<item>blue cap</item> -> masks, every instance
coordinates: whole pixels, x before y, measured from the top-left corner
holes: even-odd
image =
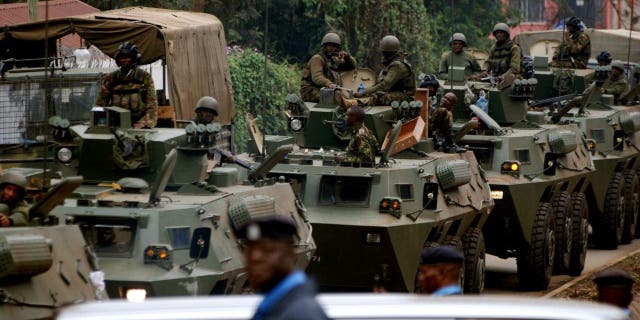
[[[238,230],[238,237],[241,239],[245,239],[249,241],[253,241],[265,239],[271,239],[275,240],[284,239],[292,239],[297,233],[297,227],[295,222],[290,217],[279,215],[271,215],[258,217],[253,219]]]
[[[437,246],[424,248],[421,254],[421,264],[427,264],[450,263],[460,263],[464,261],[464,255],[460,251],[455,248],[451,246],[443,245]]]

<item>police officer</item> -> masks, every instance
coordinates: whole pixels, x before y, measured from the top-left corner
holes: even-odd
[[[586,69],[591,52],[590,38],[584,31],[584,26],[581,20],[576,17],[570,17],[565,21],[566,29],[564,43],[559,47],[554,56],[551,66],[560,67],[573,67],[581,69]]]
[[[423,293],[429,293],[435,296],[456,295],[462,294],[463,291],[459,284],[459,281],[464,261],[464,257],[462,253],[454,247],[442,245],[424,248],[421,254],[421,259],[418,272],[418,282]]]
[[[631,313],[629,307],[633,297],[632,289],[634,281],[628,272],[617,268],[611,268],[600,272],[594,277],[594,281],[597,287],[598,293],[598,301],[614,305],[624,309],[629,314]]]
[[[497,41],[490,50],[489,58],[485,62],[485,70],[495,76],[500,77],[503,79],[519,77],[521,73],[521,62],[522,56],[520,47],[514,43],[510,38],[510,29],[506,23],[497,23],[494,27],[492,32]]]
[[[258,307],[252,319],[328,319],[315,297],[315,287],[307,278],[304,272],[296,269],[296,256],[294,252],[294,239],[297,235],[296,224],[292,219],[286,216],[274,215],[268,215],[254,219],[239,230],[238,237],[246,241],[245,254],[249,282],[253,290],[266,295]]]
[[[454,145],[452,133],[453,119],[452,111],[457,103],[457,96],[451,92],[447,92],[442,98],[437,109],[433,113],[430,118],[431,122],[430,127],[432,131],[432,135],[438,143],[443,145],[446,152]]]
[[[619,98],[620,98],[621,94],[627,90],[627,83],[626,78],[624,75],[624,66],[622,62],[615,60],[611,65],[611,73],[604,83],[601,88],[601,94],[610,94],[614,96],[614,101],[616,104]]]
[[[370,167],[375,164],[375,154],[379,147],[377,139],[369,129],[364,125],[365,111],[361,106],[352,106],[347,111],[347,116],[346,123],[351,131],[351,138],[346,150],[346,160],[350,162],[355,166],[363,166]]]
[[[137,66],[140,59],[141,55],[136,46],[127,41],[118,48],[115,59],[119,69],[105,76],[102,84],[100,93],[96,102],[97,106],[115,106],[130,110],[134,128],[154,128],[157,122],[157,99],[153,80],[150,74]]]
[[[380,48],[383,57],[382,61],[383,67],[378,77],[378,82],[374,86],[367,88],[361,93],[354,93],[355,98],[370,97],[369,99],[363,99],[363,102],[368,105],[390,105],[392,101],[413,101],[416,86],[415,81],[415,74],[411,65],[405,58],[405,54],[400,51],[400,42],[398,38],[391,35],[387,35],[380,40]]]
[[[194,109],[196,116],[195,122],[199,124],[201,123],[206,125],[215,122],[215,120],[219,114],[218,111],[218,103],[216,99],[212,97],[208,96],[202,96],[198,101]]]
[[[612,58],[612,54],[607,51],[602,51],[597,55],[596,59],[599,67],[600,66],[606,66],[610,65],[613,59]]]
[[[320,88],[325,87],[334,88],[343,84],[339,72],[356,69],[356,60],[346,52],[341,50],[341,39],[337,33],[327,33],[323,38],[321,43],[322,49],[309,60],[303,69],[301,83],[300,94],[303,101],[319,102]]]
[[[474,74],[481,72],[481,69],[478,63],[473,56],[464,49],[467,45],[467,41],[465,35],[461,33],[454,33],[449,44],[452,50],[444,52],[441,57],[438,75],[440,79],[448,80],[449,76],[449,68],[450,66],[464,67],[464,74],[466,78]]]
[[[27,181],[25,177],[15,172],[5,172],[0,178],[0,227],[21,226],[27,225],[29,221],[28,213],[29,209],[24,199],[26,193]]]

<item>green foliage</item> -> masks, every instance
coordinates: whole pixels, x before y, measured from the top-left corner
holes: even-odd
[[[264,82],[264,55],[254,50],[245,50],[238,47],[233,47],[228,56],[228,61],[233,85],[236,110],[234,136],[237,152],[246,152],[246,143],[249,137],[245,116],[248,112],[257,117],[263,134],[285,134],[286,122],[282,109],[285,103],[285,98],[288,93],[299,91],[300,69],[293,65],[286,63],[277,63],[269,60],[267,64],[267,78]]]

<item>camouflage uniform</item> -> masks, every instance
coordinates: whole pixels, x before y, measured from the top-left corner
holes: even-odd
[[[448,139],[452,136],[453,121],[453,117],[452,112],[447,109],[443,107],[438,107],[432,114],[430,120],[430,128],[432,133],[432,137],[436,137],[442,139]]]
[[[415,74],[410,63],[399,54],[386,63],[379,75],[377,84],[364,90],[363,95],[371,99],[364,99],[366,104],[372,106],[386,106],[390,105],[392,101],[413,101],[416,89],[415,80]]]
[[[370,130],[363,124],[361,127],[353,130],[349,144],[346,150],[346,160],[351,162],[354,164],[370,163],[371,165],[375,164],[375,153],[379,146],[376,138]]]
[[[29,208],[25,201],[20,200],[15,203],[11,204],[7,203],[0,203],[0,214],[4,215],[11,219],[12,223],[12,226],[24,226],[28,225],[29,219],[29,214],[28,216]]]
[[[550,65],[554,67],[573,67],[581,69],[586,69],[590,56],[591,48],[589,36],[583,31],[578,31],[570,36],[570,38],[558,48]],[[573,62],[570,60],[573,59]]]
[[[627,90],[627,82],[624,74],[619,75],[615,80],[612,73],[605,81],[602,87],[605,91],[605,94],[610,94],[614,96],[614,100],[616,104],[621,94]]]
[[[345,59],[328,56],[323,50],[312,57],[303,69],[301,83],[300,94],[303,101],[319,102],[320,88],[335,84],[341,87],[342,81],[339,72],[355,69],[356,65],[356,61],[353,57],[349,56]]]
[[[464,67],[464,72],[465,76],[469,76],[481,72],[481,68],[475,58],[469,53],[463,50],[459,53],[452,53],[452,51],[448,51],[442,54],[440,62],[438,78],[440,79],[447,80],[449,73],[449,64],[451,61],[453,66]]]
[[[490,51],[489,57],[485,62],[485,69],[489,72],[493,72],[494,75],[501,76],[512,75],[518,77],[521,73],[521,64],[522,56],[520,47],[511,40],[507,40],[499,47],[497,43],[493,45]]]
[[[137,67],[133,67],[124,75],[121,68],[109,74],[104,78],[96,105],[103,106],[115,106],[130,110],[133,124],[140,123],[143,127],[154,128],[157,122],[157,101],[155,89],[152,77],[149,73]]]

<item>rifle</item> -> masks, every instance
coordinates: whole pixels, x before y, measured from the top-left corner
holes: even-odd
[[[533,108],[534,107],[544,106],[548,105],[562,101],[573,99],[576,95],[577,97],[577,93],[572,93],[566,95],[555,97],[539,100],[529,104],[529,107]]]
[[[254,170],[256,168],[250,163],[245,161],[238,158],[230,152],[219,148],[217,147],[213,147],[208,149],[208,153],[214,157],[219,162],[221,162],[217,159],[221,156],[230,161],[237,164],[246,169],[250,171]]]

